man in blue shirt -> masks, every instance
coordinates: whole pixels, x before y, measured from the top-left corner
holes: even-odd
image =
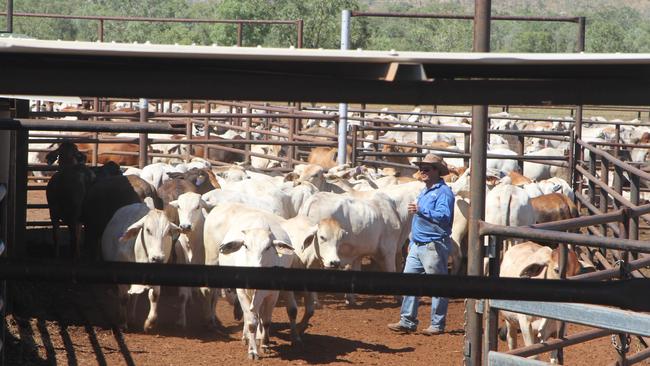
[[[447,266],[450,247],[450,237],[453,220],[454,204],[454,196],[452,190],[445,183],[441,176],[449,174],[446,163],[439,156],[432,154],[427,154],[421,162],[417,162],[421,179],[426,185],[418,197],[416,202],[409,203],[408,211],[413,214],[412,225],[408,254],[403,273],[438,274],[447,274]],[[419,297],[413,296],[404,296],[402,303],[399,322],[388,324],[388,328],[394,331],[406,333],[415,331],[418,325],[417,314],[419,302]],[[431,325],[421,332],[427,335],[440,334],[444,332],[448,298],[432,297]]]

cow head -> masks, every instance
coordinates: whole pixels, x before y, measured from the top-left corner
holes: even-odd
[[[220,253],[227,255],[239,252],[241,255],[237,263],[238,266],[252,267],[271,267],[279,265],[279,257],[286,255],[293,255],[294,251],[288,239],[285,240],[276,238],[268,226],[267,228],[256,228],[241,230],[233,230],[227,233],[219,247]]]
[[[203,199],[202,199],[200,194],[192,192],[187,192],[180,195],[177,200],[170,202],[169,204],[177,209],[178,213],[179,223],[180,230],[184,233],[188,233],[202,220],[207,216],[209,207]]]
[[[329,268],[339,268],[342,264],[341,257],[350,255],[351,247],[347,244],[343,242],[348,233],[343,229],[338,221],[332,218],[321,219],[318,225],[318,229],[316,233],[316,240],[319,248],[320,256],[323,262],[324,267]]]
[[[312,184],[320,189],[324,186],[326,182],[324,169],[318,165],[311,164],[306,166],[302,172],[298,180],[293,182],[297,185],[300,182],[306,181]]]
[[[180,228],[170,221],[162,210],[151,209],[147,214],[128,228],[119,240],[123,242],[129,240],[139,237],[136,241],[135,250],[136,262],[162,263],[166,263],[170,258],[174,240],[180,232]]]
[[[549,279],[560,279],[559,266],[559,254],[560,248],[552,249],[544,246],[537,250],[530,256],[527,259],[528,265],[520,271],[519,277],[526,278]],[[569,250],[567,259],[566,276],[569,277],[576,275],[580,272],[580,264],[574,251]]]
[[[79,164],[86,164],[86,155],[80,152],[75,144],[67,141],[62,143],[61,143],[57,149],[50,152],[46,155],[46,158],[48,165],[52,165],[56,161],[58,160],[59,166],[64,167],[69,166],[73,166]]]

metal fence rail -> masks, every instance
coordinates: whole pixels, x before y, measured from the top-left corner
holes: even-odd
[[[609,282],[536,280],[516,278],[500,278],[461,276],[404,274],[400,273],[318,270],[308,269],[260,268],[164,264],[151,264],[116,262],[96,264],[72,265],[64,262],[10,259],[0,261],[0,279],[11,280],[87,283],[134,284],[227,288],[247,288],[306,291],[394,295],[439,296],[454,298],[484,298],[588,303],[613,306],[638,311],[650,311],[650,303],[643,298],[631,295],[650,292],[650,280],[635,279]]]

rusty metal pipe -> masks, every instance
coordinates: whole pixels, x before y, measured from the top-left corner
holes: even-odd
[[[508,237],[522,238],[535,241],[552,242],[561,242],[571,244],[610,249],[636,251],[644,253],[650,253],[650,243],[644,241],[618,238],[586,236],[587,235],[546,230],[535,229],[528,227],[508,227],[490,224],[480,221],[480,235],[498,235]]]

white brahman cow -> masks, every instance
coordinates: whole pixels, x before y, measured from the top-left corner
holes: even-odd
[[[252,208],[236,203],[232,203],[219,206],[212,210],[206,219],[204,230],[204,241],[206,256],[206,265],[222,265],[244,267],[279,267],[290,268],[295,258],[289,235],[282,227],[283,219],[277,215]],[[258,359],[264,348],[269,346],[269,330],[273,311],[279,296],[279,291],[271,290],[237,289],[237,295],[244,314],[243,340],[248,342],[248,358]],[[297,305],[293,296],[286,296],[291,301],[287,305],[291,326],[292,340],[297,343],[301,342],[296,326]]]
[[[136,203],[125,206],[117,210],[105,229],[101,240],[103,258],[108,261],[147,263],[170,263],[174,256],[179,263],[186,262],[187,255],[180,246],[174,246],[174,238],[179,234],[180,229],[166,217],[163,211],[154,208],[151,199],[146,199],[146,203]],[[138,294],[148,290],[148,296],[150,304],[149,313],[144,325],[144,331],[151,331],[155,325],[158,317],[158,302],[160,295],[160,286],[126,285],[118,285],[119,309],[119,321],[122,328],[127,329],[128,317],[134,319],[137,297],[130,298],[129,295]],[[186,325],[186,307],[189,296],[189,288],[181,288],[178,295],[182,298],[178,324],[183,327]],[[131,306],[127,315],[127,309],[129,301]]]
[[[362,257],[370,256],[379,262],[383,270],[389,272],[396,272],[395,260],[397,252],[402,244],[399,240],[400,232],[400,220],[392,200],[385,193],[377,192],[370,198],[361,199],[327,192],[318,192],[309,199],[300,210],[299,214],[308,217],[311,223],[318,225],[317,238],[320,244],[320,252],[325,268],[336,268],[350,266],[352,270],[360,270]],[[349,295],[347,299],[348,305],[354,303],[354,296]]]

